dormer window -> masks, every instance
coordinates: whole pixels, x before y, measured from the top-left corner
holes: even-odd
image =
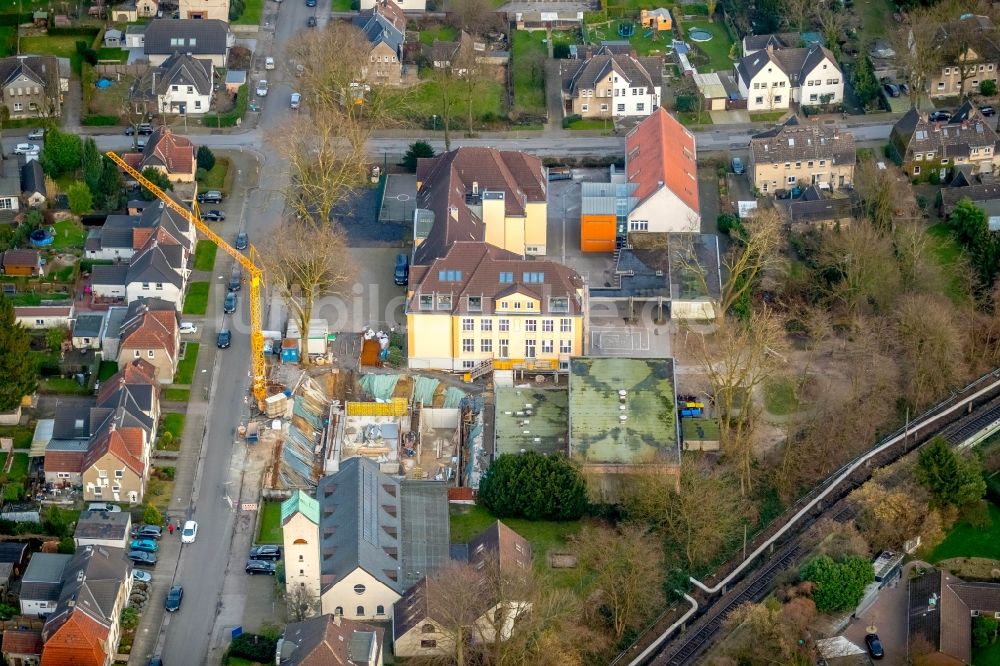
[[[452,294],[442,294],[438,293],[437,296],[437,304],[436,309],[441,310],[450,310],[452,307]]]
[[[427,294],[421,294],[419,300],[419,309],[424,310],[433,310],[433,295]]]
[[[482,311],[482,296],[468,296],[468,310],[474,312],[478,312]]]

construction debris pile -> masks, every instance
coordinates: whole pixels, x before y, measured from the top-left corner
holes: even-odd
[[[317,468],[317,461],[322,461],[322,453],[328,429],[331,425],[330,419],[331,403],[321,386],[312,378],[306,377],[299,386],[294,397],[291,421],[288,427],[282,446],[277,475],[278,487],[286,489],[311,489],[315,487],[322,470]]]

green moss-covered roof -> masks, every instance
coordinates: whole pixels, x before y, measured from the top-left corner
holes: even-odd
[[[584,357],[572,359],[569,386],[570,436],[570,455],[585,464],[639,464],[644,463],[679,464],[680,453],[676,434],[676,415],[672,359],[638,358],[603,358]],[[626,391],[623,398],[619,391]]]
[[[496,393],[495,428],[497,454],[532,451],[544,454],[565,453],[567,449],[568,418],[567,413],[568,393],[565,387],[544,389],[526,388],[497,388]],[[532,405],[529,410],[525,405]]]
[[[297,512],[303,513],[309,520],[318,525],[319,523],[319,506],[317,500],[311,497],[301,490],[296,490],[291,497],[283,501],[281,507],[281,524],[284,525],[291,516]]]

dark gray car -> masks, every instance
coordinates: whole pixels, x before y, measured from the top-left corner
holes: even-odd
[[[224,313],[229,314],[234,313],[236,309],[237,305],[237,296],[235,292],[230,291],[227,294],[224,301]]]

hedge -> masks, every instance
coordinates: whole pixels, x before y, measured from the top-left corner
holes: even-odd
[[[249,92],[248,84],[244,84],[239,89],[237,93],[235,105],[233,109],[227,113],[221,114],[210,115],[203,118],[203,124],[208,127],[232,127],[236,125],[238,120],[242,118],[246,111]]]
[[[25,13],[21,14],[15,13],[0,13],[0,27],[15,27],[25,23],[31,23],[33,18],[32,13]]]
[[[95,26],[87,27],[76,26],[78,27],[51,27],[47,29],[48,36],[80,36],[93,38],[95,35],[100,33],[100,28]]]
[[[119,118],[111,115],[91,115],[85,117],[82,121],[83,126],[111,126],[119,124]]]

